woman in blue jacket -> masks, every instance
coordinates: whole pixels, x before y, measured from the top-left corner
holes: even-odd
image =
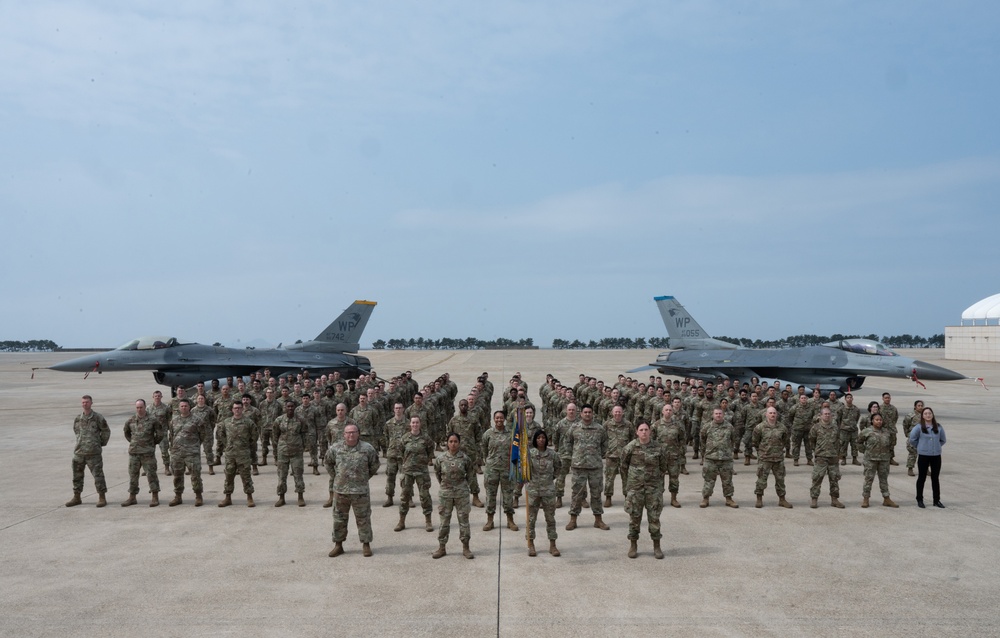
[[[919,421],[909,434],[909,443],[917,449],[918,477],[916,483],[916,498],[918,507],[924,508],[923,489],[926,477],[929,469],[931,478],[933,501],[933,505],[940,508],[945,508],[940,499],[939,475],[941,466],[941,457],[942,447],[946,442],[946,437],[944,429],[936,420],[933,411],[930,407],[924,407]]]

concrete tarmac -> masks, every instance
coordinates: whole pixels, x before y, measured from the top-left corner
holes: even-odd
[[[928,382],[926,391],[909,381],[870,378],[854,396],[862,407],[888,389],[902,416],[919,397],[934,409],[948,436],[941,478],[944,509],[930,508],[930,484],[926,486],[928,509],[916,508],[913,481],[902,466],[892,468],[889,487],[900,509],[882,508],[876,482],[870,509],[861,509],[862,467],[844,465],[840,491],[846,510],[830,508],[826,482],[818,509],[809,509],[810,467],[786,465],[790,510],[778,508],[772,480],[762,509],[753,508],[755,469],[736,462],[736,510],[724,507],[719,485],[708,509],[698,508],[702,483],[698,461],[687,460],[690,475],[680,477],[680,509],[665,507],[662,518],[666,559],[654,560],[644,524],[637,560],[627,559],[627,521],[619,486],[605,520],[612,530],[593,529],[591,512],[585,508],[578,529],[567,533],[568,508],[556,510],[561,558],[548,556],[543,521],[538,526],[539,556],[528,558],[524,538],[525,507],[514,514],[523,531],[482,531],[484,509],[471,510],[473,560],[463,559],[455,519],[446,558],[431,560],[438,534],[424,531],[419,509],[410,512],[406,531],[394,533],[399,510],[383,507],[385,462],[371,482],[375,556],[363,559],[352,516],[345,555],[331,560],[332,510],[322,508],[329,478],[306,473],[306,507],[275,508],[276,467],[271,462],[254,478],[256,509],[246,508],[238,477],[233,507],[221,509],[223,475],[204,476],[206,506],[195,509],[189,485],[182,506],[166,507],[173,493],[170,478],[161,476],[161,507],[151,509],[144,477],[137,507],[119,507],[127,495],[127,445],[121,430],[137,398],[149,399],[156,386],[149,372],[82,375],[40,370],[32,380],[30,368],[64,360],[67,354],[0,354],[0,636],[376,636],[515,636],[753,635],[882,636],[1000,635],[1000,429],[1000,386],[987,391],[975,382]],[[383,378],[410,369],[421,384],[449,371],[464,395],[484,369],[497,387],[493,408],[499,407],[501,388],[515,371],[521,371],[533,402],[546,372],[572,383],[580,371],[613,382],[619,373],[649,363],[657,351],[376,351],[366,353]],[[72,423],[85,392],[108,421],[113,435],[103,453],[110,506],[97,510],[92,476],[87,471],[83,506],[64,508],[71,493]],[[919,358],[1000,384],[1000,364],[943,361],[943,349],[915,352]],[[906,461],[901,434],[896,458]]]

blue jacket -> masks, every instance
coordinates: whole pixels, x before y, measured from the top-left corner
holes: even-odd
[[[916,448],[919,455],[930,456],[940,456],[942,452],[942,447],[946,442],[946,437],[944,428],[939,422],[938,427],[938,432],[935,434],[932,428],[928,426],[927,433],[923,432],[919,422],[911,431],[908,438],[910,445]]]

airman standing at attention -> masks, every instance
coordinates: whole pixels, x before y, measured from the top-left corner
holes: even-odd
[[[884,392],[882,395],[883,402],[880,407],[880,412],[883,417],[883,428],[889,433],[891,442],[892,450],[889,464],[893,466],[898,466],[899,464],[895,459],[895,452],[898,430],[897,424],[899,419],[899,414],[897,408],[891,404],[891,396],[889,392]]]
[[[393,410],[394,414],[392,418],[388,420],[383,428],[387,438],[387,449],[386,484],[385,491],[387,498],[382,507],[391,507],[394,503],[395,483],[402,457],[401,439],[403,435],[409,431],[409,421],[404,416],[404,407],[402,402],[395,402]]]
[[[677,508],[681,507],[677,497],[679,489],[679,476],[683,471],[683,460],[686,454],[686,438],[685,430],[680,421],[676,416],[673,405],[667,405],[662,408],[660,419],[654,423],[651,429],[651,437],[662,446],[667,460],[667,472],[669,476],[669,491],[671,495],[671,506]]]
[[[839,463],[840,431],[833,419],[833,414],[830,408],[824,406],[820,413],[818,422],[814,424],[809,434],[809,438],[815,457],[815,465],[812,474],[812,485],[810,490],[811,504],[812,509],[818,507],[818,500],[822,481],[825,474],[828,478],[831,500],[831,506],[839,508],[845,507],[839,500],[839,486],[840,474]]]
[[[621,455],[625,447],[634,437],[633,427],[629,422],[624,420],[624,409],[616,404],[611,410],[611,418],[604,423],[608,436],[608,446],[604,461],[605,466],[604,473],[604,507],[611,507],[615,478],[620,474],[622,478],[622,494],[626,494],[626,475],[621,471],[620,464]]]
[[[135,414],[126,421],[124,428],[124,436],[129,443],[129,498],[120,504],[124,507],[136,504],[136,496],[139,490],[138,486],[140,467],[146,471],[151,497],[150,508],[159,505],[158,497],[159,487],[155,454],[156,447],[164,437],[158,421],[147,414],[145,401],[139,398],[135,403]]]
[[[919,424],[921,419],[921,415],[924,408],[924,402],[918,399],[914,403],[914,412],[904,418],[903,423],[904,435],[906,439],[907,460],[906,464],[908,476],[915,476],[914,468],[916,464],[918,454],[916,449],[909,441],[909,435],[913,427]]]
[[[303,394],[301,398],[301,404],[296,410],[296,417],[304,424],[305,443],[310,455],[310,465],[313,469],[313,475],[319,475],[318,464],[319,464],[317,435],[320,429],[320,423],[323,419],[323,415],[321,407],[313,404],[311,396],[307,394]]]
[[[581,421],[568,431],[568,448],[571,458],[572,486],[572,507],[570,511],[570,520],[566,527],[567,531],[577,528],[577,518],[585,502],[588,490],[590,495],[590,506],[595,518],[593,526],[603,530],[610,529],[603,521],[603,509],[600,496],[602,491],[603,476],[602,467],[608,444],[608,434],[604,427],[595,421],[593,409],[588,403],[581,408]]]
[[[207,395],[201,394],[196,397],[196,403],[191,409],[192,416],[200,422],[203,430],[203,449],[208,467],[208,471],[209,475],[214,475],[213,462],[214,460],[213,449],[216,413],[214,409],[207,404]]]
[[[870,492],[875,476],[878,476],[879,484],[883,497],[883,507],[898,508],[897,504],[891,500],[888,483],[889,463],[892,451],[890,434],[883,426],[883,416],[877,412],[872,412],[870,419],[871,427],[864,429],[858,437],[859,444],[864,451],[864,479],[862,508],[869,507]]]
[[[203,423],[191,413],[190,401],[186,399],[179,402],[179,412],[173,415],[169,426],[170,450],[175,498],[168,503],[172,507],[182,504],[185,470],[191,475],[191,485],[196,497],[195,506],[203,505],[200,456],[204,435]]]
[[[579,423],[577,405],[571,401],[566,405],[565,412],[566,416],[557,423],[553,431],[552,445],[561,458],[560,470],[556,482],[557,508],[561,508],[566,485],[566,480],[571,464],[571,454],[569,448],[569,440],[568,435],[570,430]]]
[[[703,498],[700,507],[709,507],[709,499],[712,495],[717,477],[721,477],[726,506],[738,509],[738,505],[733,499],[734,494],[733,475],[733,429],[731,423],[725,420],[725,414],[723,408],[714,408],[712,415],[712,421],[701,429],[702,446],[705,463],[703,469],[703,475],[704,483],[702,492]]]
[[[232,400],[230,404],[233,417],[220,423],[217,429],[217,439],[225,457],[224,474],[224,500],[219,503],[218,507],[226,507],[232,505],[231,497],[234,490],[235,474],[240,473],[244,491],[247,497],[247,507],[254,507],[253,493],[254,489],[251,473],[252,453],[256,440],[256,427],[252,420],[244,415],[244,406],[241,400]]]
[[[459,403],[459,413],[452,417],[448,425],[449,432],[459,434],[460,450],[473,461],[474,466],[479,466],[479,455],[481,440],[481,433],[477,420],[469,414],[470,403],[468,399],[462,399]],[[477,475],[474,475],[469,487],[472,495],[472,505],[479,508],[484,507],[484,503],[479,499],[480,487]]]
[[[147,413],[158,422],[160,431],[164,433],[163,439],[160,444],[161,450],[161,455],[164,465],[164,474],[169,475],[172,471],[172,467],[170,463],[171,456],[168,433],[171,420],[176,411],[171,405],[164,404],[162,401],[162,392],[159,390],[155,390],[152,395],[153,403],[147,407]]]
[[[497,492],[499,488],[502,506],[507,517],[507,528],[515,532],[519,529],[513,519],[513,486],[509,472],[511,445],[511,432],[505,428],[505,416],[502,410],[493,413],[494,426],[482,436],[481,453],[484,460],[484,481],[486,493],[486,507],[487,521],[482,531],[491,531],[494,527],[494,515],[497,505]]]
[[[446,547],[450,534],[450,523],[452,511],[456,510],[460,531],[460,537],[463,547],[463,556],[468,559],[475,558],[470,549],[471,529],[469,519],[471,509],[469,496],[471,487],[476,480],[476,472],[474,463],[460,448],[460,436],[454,432],[450,432],[446,440],[447,451],[434,459],[434,470],[440,487],[439,494],[440,513],[439,548],[432,554],[432,558],[438,559],[446,555]]]
[[[627,554],[629,558],[637,558],[637,543],[639,535],[643,510],[646,510],[648,531],[653,542],[655,558],[660,559],[664,557],[660,544],[661,539],[660,518],[663,506],[663,493],[664,475],[668,464],[666,452],[660,444],[652,439],[651,431],[648,423],[642,421],[637,428],[637,439],[630,442],[624,449],[621,459],[622,467],[627,476],[626,483],[627,491],[624,510],[630,515],[628,534],[630,548]]]
[[[814,405],[802,394],[797,403],[790,409],[789,416],[791,424],[791,454],[794,466],[799,466],[799,456],[803,442],[805,443],[805,455],[808,465],[813,465],[813,452],[809,434],[814,420]],[[815,412],[816,416],[820,412]]]
[[[852,454],[852,465],[862,465],[858,460],[858,436],[859,430],[858,425],[860,418],[860,408],[853,403],[853,396],[850,392],[844,396],[845,402],[838,415],[838,424],[840,439],[840,459],[841,465],[845,465],[849,446]]]
[[[82,412],[74,420],[73,429],[75,437],[75,444],[72,462],[72,478],[74,497],[64,504],[67,508],[82,504],[81,495],[84,483],[84,468],[89,468],[93,477],[98,497],[97,507],[105,507],[107,486],[103,470],[102,448],[108,444],[111,432],[106,420],[102,415],[92,410],[93,401],[91,395],[83,395],[81,400]]]
[[[765,417],[753,430],[753,446],[758,450],[759,460],[755,490],[757,498],[755,508],[763,507],[762,496],[767,486],[769,473],[775,476],[775,489],[778,496],[780,506],[791,509],[792,505],[786,500],[784,453],[788,435],[784,426],[778,422],[776,408],[768,407],[765,412]]]
[[[433,507],[430,492],[430,482],[428,466],[431,465],[434,457],[435,445],[429,434],[422,431],[422,425],[419,417],[414,416],[410,420],[409,431],[401,436],[399,444],[401,459],[400,463],[401,481],[400,517],[394,531],[399,532],[405,529],[405,520],[412,500],[414,483],[418,488],[422,510],[425,517],[425,529],[429,532],[433,531],[432,517]]]
[[[373,539],[369,485],[370,478],[377,473],[380,463],[378,454],[370,444],[361,441],[358,426],[352,423],[344,428],[343,439],[330,447],[325,458],[325,466],[334,479],[335,505],[333,512],[333,535],[334,547],[328,555],[334,558],[344,553],[343,544],[347,536],[347,525],[351,508],[354,511],[359,537],[363,547],[363,556],[368,557],[373,556],[370,544]]]
[[[297,503],[299,507],[305,506],[304,495],[304,454],[306,443],[306,426],[296,414],[296,407],[294,402],[287,399],[284,403],[284,413],[276,418],[272,424],[272,437],[275,447],[275,459],[277,467],[278,481],[277,490],[278,500],[274,507],[280,507],[285,505],[285,495],[287,491],[287,477],[290,469],[292,474],[298,498]]]

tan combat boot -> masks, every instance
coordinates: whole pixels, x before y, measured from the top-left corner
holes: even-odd
[[[611,528],[603,522],[602,515],[595,515],[595,521],[593,525],[596,528],[607,531]]]
[[[262,466],[266,466],[268,465],[267,461],[267,457],[268,457],[267,453],[265,452],[262,457],[262,459],[260,465]]]
[[[231,506],[232,504],[231,494],[225,494],[223,501],[217,504],[219,508]]]
[[[571,531],[577,528],[577,516],[571,515],[568,523],[565,528],[567,531]]]
[[[330,557],[335,557],[344,554],[343,543],[338,541],[334,543],[334,547],[328,555]]]
[[[284,494],[280,494],[282,495],[279,495],[278,500],[275,502],[274,507],[281,507],[285,505],[285,499]]]
[[[258,476],[259,474],[258,466],[254,463],[252,466],[252,475],[254,476]]]
[[[432,515],[426,515],[425,520],[425,531],[430,532],[434,532],[434,527],[432,521]]]
[[[247,501],[247,508],[251,508],[255,507],[255,502],[254,502],[252,494],[248,494],[246,495]]]
[[[313,466],[313,470],[312,474],[317,476],[321,474],[320,473],[317,466]]]
[[[106,494],[105,492],[98,492],[98,501],[95,507],[102,508],[107,505]]]
[[[472,506],[479,508],[483,508],[484,504],[479,498],[478,494],[473,494],[471,502]]]
[[[863,499],[861,507],[864,508],[868,508],[869,506],[869,496],[864,496]]]
[[[168,506],[173,507],[182,504],[182,494],[179,492],[175,492],[175,496],[168,504]]]
[[[810,508],[814,508],[812,509],[818,508],[818,498],[811,498],[810,501]]]
[[[372,557],[373,553],[370,546],[370,543],[363,543],[362,550],[362,555],[365,557]]]
[[[661,541],[658,539],[653,541],[654,558],[659,559],[663,559],[664,555],[660,546]]]
[[[746,456],[744,459],[744,465],[747,466],[751,465],[750,460],[751,460],[749,456]]]
[[[494,514],[487,514],[487,523],[482,527],[483,531],[490,531],[494,529]]]
[[[432,553],[432,559],[438,559],[446,555],[446,547],[444,543],[441,543],[436,551]]]
[[[550,540],[550,544],[549,551],[550,555],[557,557],[562,556],[556,545],[556,540]]]
[[[324,508],[329,508],[333,506],[334,495],[333,491],[329,492],[329,497],[328,499],[323,505]]]
[[[305,507],[306,503],[305,504],[304,496],[303,492],[298,492],[297,495],[297,503],[298,507]]]
[[[814,461],[811,459],[807,459],[807,465],[810,466],[814,466]]]
[[[883,506],[893,508],[898,508],[898,504],[897,504],[888,497],[884,497],[883,504]]]
[[[845,508],[844,504],[835,496],[831,496],[831,506],[838,508]]]
[[[702,508],[706,508],[709,507],[709,498],[704,496],[699,506]]]
[[[210,464],[209,463],[208,470],[208,474],[211,475],[215,475],[214,468],[214,466]]]
[[[789,509],[793,508],[792,504],[787,501],[784,496],[780,496],[779,499],[779,506]]]
[[[670,505],[673,507],[677,508],[681,508],[681,506],[677,499],[677,492],[671,492],[671,498]]]
[[[562,508],[563,506],[563,500],[561,496],[557,498],[556,509]]]
[[[202,506],[204,503],[203,499],[202,492],[195,492],[195,506],[198,507]]]
[[[537,556],[536,550],[534,544],[533,539],[529,539],[527,542],[528,556],[533,557]]]
[[[907,471],[907,475],[911,477],[915,476],[915,473],[913,468],[908,468]]]
[[[385,508],[391,507],[395,504],[394,503],[393,495],[387,495],[386,501],[383,503],[382,507]]]
[[[739,506],[732,497],[726,497],[725,502],[726,506],[728,507],[735,508],[739,508]]]
[[[463,544],[463,556],[467,559],[474,559],[474,556],[469,546],[469,541],[463,541],[462,546]]]
[[[79,505],[82,503],[81,496],[81,491],[74,491],[73,498],[66,502],[65,505],[67,507],[71,507]]]
[[[630,540],[630,547],[627,554],[628,557],[633,559],[637,557],[637,540]]]
[[[512,531],[519,531],[519,528],[513,519],[513,514],[506,514],[507,522],[507,528]]]
[[[763,506],[762,496],[758,495],[756,498],[755,507],[758,508],[762,508]]]
[[[793,461],[793,466],[799,466],[799,459],[797,458],[796,457]]]
[[[129,494],[129,498],[124,501],[121,504],[122,507],[126,507],[131,506],[137,504],[136,498],[134,494]]]
[[[606,494],[603,504],[604,507],[612,507],[612,503],[611,496]]]
[[[405,530],[405,522],[406,514],[400,513],[399,520],[397,524],[394,529],[395,532],[399,532]]]
[[[149,506],[150,507],[156,507],[159,505],[158,492],[154,490],[151,494],[151,500]]]
[[[852,460],[852,465],[860,466],[863,464],[862,463],[858,461],[857,457],[854,457]]]

